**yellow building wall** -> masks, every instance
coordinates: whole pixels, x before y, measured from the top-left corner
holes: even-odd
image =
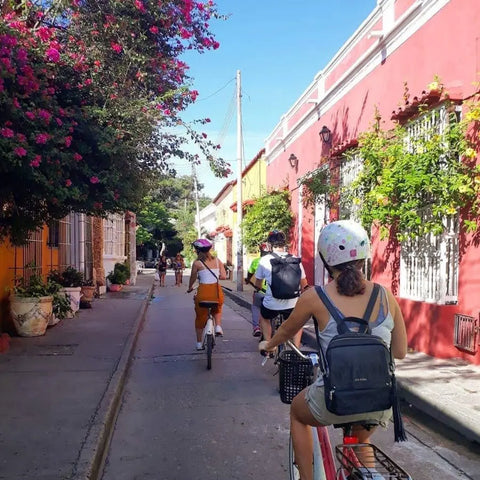
[[[9,296],[14,285],[15,275],[15,271],[17,279],[23,275],[23,271],[25,259],[24,250],[27,248],[33,248],[32,245],[24,247],[18,247],[12,246],[8,240],[0,243],[0,332],[12,330],[9,324]],[[58,267],[58,248],[51,248],[47,245],[49,232],[48,227],[44,227],[38,235],[40,256],[37,267],[41,267],[41,272],[45,279],[51,270]]]

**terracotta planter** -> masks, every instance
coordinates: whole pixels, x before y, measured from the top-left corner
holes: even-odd
[[[45,334],[48,324],[52,321],[53,313],[52,302],[53,298],[50,296],[36,298],[32,297],[24,297],[12,296],[10,306],[11,313],[13,322],[17,332],[21,336],[28,337],[41,336]]]
[[[73,318],[80,307],[81,291],[82,287],[64,287],[63,290],[70,300],[70,306],[72,310],[72,313],[68,314],[66,318]]]
[[[108,288],[110,292],[117,292],[123,289],[123,285],[119,284],[110,284],[110,286]]]
[[[82,286],[81,289],[81,303],[86,303],[91,304],[92,300],[93,301],[96,288],[97,287],[91,286]]]

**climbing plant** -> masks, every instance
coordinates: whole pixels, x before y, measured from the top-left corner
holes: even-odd
[[[438,235],[444,231],[446,218],[462,212],[463,225],[468,232],[477,228],[478,195],[480,190],[480,170],[476,162],[475,144],[478,138],[476,133],[480,119],[479,102],[471,102],[463,119],[459,120],[454,109],[447,108],[447,119],[443,132],[433,126],[425,128],[430,122],[423,122],[421,134],[412,135],[407,126],[398,126],[392,131],[383,131],[377,122],[373,128],[360,137],[358,151],[364,162],[363,170],[350,187],[352,196],[360,206],[360,215],[363,225],[369,225],[376,221],[380,226],[381,234],[384,239],[393,227],[398,239],[402,240],[430,233]],[[433,112],[422,112],[419,117],[429,115]]]
[[[314,208],[316,204],[320,202],[329,203],[330,198],[330,194],[336,191],[336,187],[332,186],[330,175],[330,171],[326,168],[320,168],[308,173],[299,179],[298,183],[303,187],[303,200],[304,206]]]

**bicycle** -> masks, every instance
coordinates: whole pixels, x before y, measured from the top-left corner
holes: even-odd
[[[208,309],[208,315],[206,324],[204,329],[203,336],[203,347],[206,351],[207,355],[207,368],[209,371],[212,367],[212,355],[213,349],[215,345],[215,321],[214,317],[212,313],[212,309],[218,306],[219,302],[213,301],[202,301],[198,303],[200,307]]]
[[[334,428],[343,428],[343,440],[341,444],[335,446],[335,457],[329,438],[327,426],[311,427],[314,441],[313,468],[314,480],[412,480],[410,475],[379,448],[373,444],[359,443],[358,439],[352,433],[354,424],[359,424],[368,429],[378,426],[378,422],[370,421],[363,421],[353,423],[334,425]],[[279,355],[281,368],[280,374],[282,378],[282,367],[291,366],[290,375],[284,375],[287,381],[293,381],[293,388],[289,389],[287,384],[284,385],[284,403],[290,403],[297,394],[307,385],[314,381],[319,371],[319,361],[318,354],[314,352],[301,352],[289,339],[287,343],[290,348]],[[299,480],[300,478],[295,462],[292,438],[290,435],[289,444],[289,480]],[[289,359],[284,358],[289,351]],[[298,377],[302,377],[304,381],[299,381]]]

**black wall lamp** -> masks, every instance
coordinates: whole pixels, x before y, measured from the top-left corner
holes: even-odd
[[[295,154],[291,153],[288,159],[288,160],[290,164],[291,168],[295,168],[296,169],[298,165],[298,159]]]
[[[331,141],[331,132],[328,128],[328,127],[324,125],[320,131],[319,134],[321,138],[324,143],[329,144]]]

